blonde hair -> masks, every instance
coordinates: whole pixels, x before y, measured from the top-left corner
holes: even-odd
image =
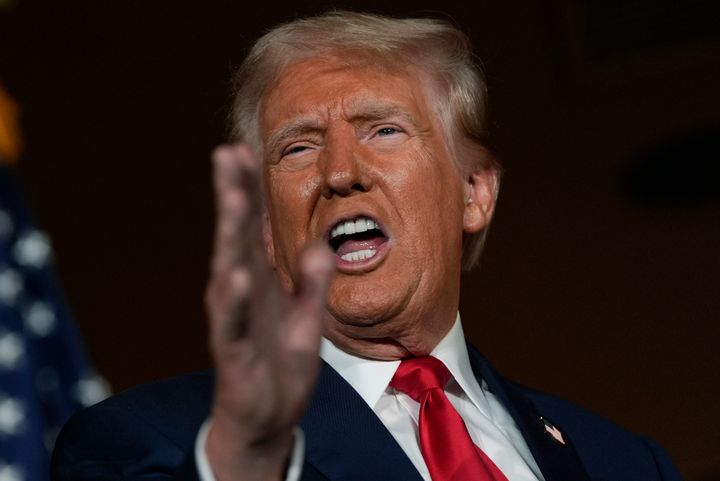
[[[348,58],[348,53],[353,53],[356,58],[370,59],[387,68],[402,66],[413,67],[430,75],[438,87],[441,119],[449,144],[463,175],[483,168],[499,172],[499,165],[488,149],[486,117],[486,86],[483,74],[473,55],[468,37],[457,28],[445,21],[425,18],[399,19],[369,14],[344,11],[333,11],[314,17],[299,19],[277,26],[258,39],[235,75],[233,83],[235,95],[230,118],[230,136],[232,140],[249,143],[261,156],[262,149],[259,134],[259,114],[263,95],[286,67],[309,58],[332,55]],[[476,265],[484,244],[487,228],[463,238],[463,269],[468,270]]]

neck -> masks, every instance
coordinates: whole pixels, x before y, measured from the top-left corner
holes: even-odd
[[[415,356],[421,356],[428,355],[446,335],[452,327],[455,321],[457,313],[457,307],[453,311],[436,320],[431,321],[407,323],[388,321],[371,325],[346,325],[333,320],[325,324],[325,336],[339,348],[348,353],[365,358],[379,360],[395,360]],[[422,319],[421,316],[414,319]],[[398,328],[394,329],[395,324]]]

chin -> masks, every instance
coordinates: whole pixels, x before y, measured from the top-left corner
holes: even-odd
[[[397,317],[406,307],[414,291],[410,285],[394,286],[389,283],[377,283],[362,281],[356,278],[339,279],[336,277],[331,284],[328,294],[327,308],[332,317],[341,324],[350,326],[379,328],[387,322]]]
[[[414,355],[409,350],[393,338],[387,337],[372,337],[364,338],[358,335],[358,331],[365,328],[354,326],[339,325],[336,323],[326,327],[325,336],[339,348],[348,353],[369,359],[390,361],[404,358]]]

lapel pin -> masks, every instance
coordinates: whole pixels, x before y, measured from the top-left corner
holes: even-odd
[[[551,423],[546,419],[544,417],[540,417],[540,420],[544,427],[545,432],[552,437],[554,441],[563,445],[567,445],[560,430]]]

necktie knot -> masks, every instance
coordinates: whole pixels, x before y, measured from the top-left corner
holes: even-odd
[[[435,357],[427,356],[423,357],[411,358],[402,361],[390,383],[393,388],[405,393],[417,402],[421,402],[423,395],[430,390],[436,388],[443,390],[451,378],[451,374],[445,365]]]

